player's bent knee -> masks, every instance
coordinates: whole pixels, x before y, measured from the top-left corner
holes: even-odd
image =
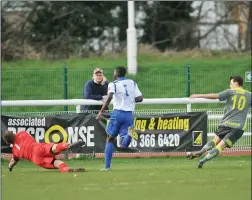
[[[60,160],[54,159],[53,163],[51,164],[53,164],[55,168],[58,168],[63,162],[64,164],[64,162]]]
[[[216,145],[220,143],[221,139],[219,136],[215,136],[213,140],[215,144]]]
[[[52,148],[51,146],[51,151],[53,154],[57,153],[57,148],[56,150],[57,144],[53,144]]]

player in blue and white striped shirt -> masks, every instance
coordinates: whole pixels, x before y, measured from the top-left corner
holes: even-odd
[[[108,84],[108,96],[103,106],[95,119],[100,120],[105,109],[109,104],[113,97],[113,111],[106,129],[108,136],[105,148],[105,169],[101,169],[109,172],[112,157],[113,153],[113,141],[119,134],[121,138],[121,144],[122,148],[128,148],[129,144],[130,144],[132,139],[137,140],[138,136],[134,129],[134,119],[133,112],[135,109],[135,104],[138,102],[142,102],[143,100],[142,94],[138,88],[137,84],[131,79],[125,78],[126,72],[126,68],[122,67],[117,67],[114,71],[114,77],[115,81]]]

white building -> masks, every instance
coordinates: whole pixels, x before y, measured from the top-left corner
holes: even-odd
[[[238,5],[237,2],[233,6],[231,2],[211,1],[194,1],[192,5],[195,10],[192,16],[199,17],[198,36],[203,38],[200,41],[200,47],[203,48],[215,50],[239,50],[245,48],[246,34],[247,25],[244,22],[249,19],[246,15],[248,12],[248,8],[246,4],[242,5]],[[242,23],[237,21],[241,21],[245,21]]]

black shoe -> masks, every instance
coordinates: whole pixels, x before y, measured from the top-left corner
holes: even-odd
[[[83,168],[81,168],[73,169],[71,168],[67,171],[70,172],[84,172],[87,171]]]
[[[73,143],[69,145],[68,149],[73,152],[74,151],[78,151],[78,150],[86,145],[86,142],[82,141],[78,141],[78,142]]]
[[[203,167],[203,163],[201,162],[198,163],[198,168],[202,168]]]

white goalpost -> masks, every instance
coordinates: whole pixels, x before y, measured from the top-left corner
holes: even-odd
[[[127,39],[127,62],[128,74],[133,75],[135,75],[137,72],[137,37],[135,25],[135,10],[134,1],[128,1],[128,20]]]
[[[77,106],[78,105],[102,105],[103,103],[104,102],[100,101],[85,99],[67,99],[69,100],[61,99],[55,100],[3,100],[1,101],[1,105],[2,107],[15,106],[58,106],[73,105]],[[217,100],[210,100],[201,98],[197,99],[181,98],[153,98],[149,99],[147,98],[143,100],[143,102],[137,104],[153,105],[164,104],[186,104],[188,109],[189,109],[190,112],[190,106],[187,105],[195,104],[199,104],[220,103],[224,103]]]

